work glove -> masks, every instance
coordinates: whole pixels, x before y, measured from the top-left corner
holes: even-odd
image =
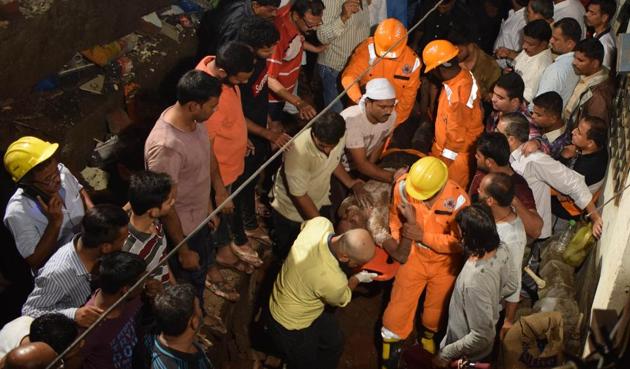
[[[361,283],[369,283],[373,281],[378,275],[378,273],[370,272],[364,270],[354,275],[355,278]]]

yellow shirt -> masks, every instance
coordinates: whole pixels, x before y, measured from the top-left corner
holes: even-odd
[[[329,249],[328,242],[329,236],[334,233],[333,225],[328,219],[321,217],[316,217],[304,223],[301,232],[292,247],[275,282],[270,299],[270,312],[274,319],[288,330],[297,330],[309,327],[315,319],[319,317],[323,311],[326,304],[342,307],[349,303],[352,295],[346,275],[341,269],[338,261]]]
[[[339,164],[345,145],[345,136],[341,139],[328,156],[319,150],[315,145],[311,136],[311,129],[308,129],[295,139],[293,147],[284,154],[284,162],[279,171],[284,171],[291,195],[296,196],[308,195],[318,209],[326,205],[330,205],[329,195],[331,175]],[[274,199],[271,205],[277,211],[286,218],[292,221],[301,223],[303,219],[296,208],[287,193],[282,173],[277,173],[273,190]]]

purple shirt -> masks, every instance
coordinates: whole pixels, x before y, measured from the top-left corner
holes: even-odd
[[[106,318],[92,331],[88,335],[85,340],[85,344],[81,351],[84,358],[83,369],[132,369],[134,348],[138,341],[140,333],[137,329],[137,316],[142,304],[140,297],[137,297],[132,300],[125,303],[123,309],[118,317],[111,319]],[[92,306],[95,304],[95,298],[97,291],[85,305]]]

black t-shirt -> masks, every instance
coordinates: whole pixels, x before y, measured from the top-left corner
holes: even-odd
[[[591,154],[583,155],[578,156],[570,167],[575,171],[585,177],[586,186],[590,186],[603,180],[606,174],[608,159],[608,153],[606,149],[603,149]],[[554,195],[552,198],[552,213],[563,219],[574,219],[578,217],[572,217],[562,206]]]
[[[268,82],[267,63],[265,59],[257,58],[255,64],[254,71],[247,84],[241,85],[241,98],[244,114],[246,118],[263,127],[267,126],[268,105],[269,107],[268,98],[269,93]],[[249,133],[249,137],[255,144],[267,142],[264,138]]]

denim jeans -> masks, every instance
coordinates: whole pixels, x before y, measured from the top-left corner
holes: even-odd
[[[338,84],[339,72],[327,66],[321,64],[317,64],[319,74],[322,81],[323,93],[323,101],[325,106],[329,105],[339,93]],[[342,102],[338,101],[331,107],[330,111],[334,112],[339,113],[343,110]]]

